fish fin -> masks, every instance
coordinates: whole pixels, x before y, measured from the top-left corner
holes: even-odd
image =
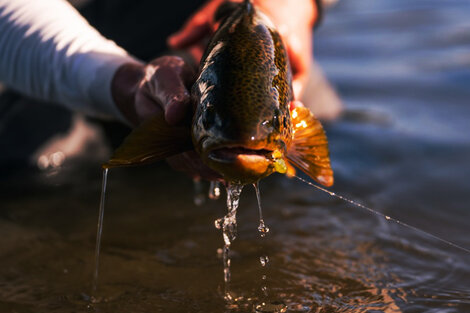
[[[125,138],[123,142],[116,150],[108,162],[102,165],[103,168],[121,167],[142,165],[152,163],[166,158],[192,149],[193,147],[189,128],[183,127],[173,127],[167,124],[164,118],[164,114],[159,113],[141,124],[136,128]]]
[[[289,161],[319,183],[327,187],[332,186],[334,181],[333,174],[330,163],[328,143],[325,133],[321,124],[307,108],[303,107],[296,107],[291,111],[291,115],[293,128],[293,141],[287,153],[287,157]]]

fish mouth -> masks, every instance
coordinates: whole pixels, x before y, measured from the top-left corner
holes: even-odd
[[[260,161],[264,161],[272,159],[273,150],[267,149],[253,149],[240,146],[234,147],[226,147],[215,149],[209,152],[208,158],[215,162],[230,163],[234,162],[241,157],[245,159],[249,160],[253,162]]]
[[[210,151],[207,155],[207,165],[222,175],[226,180],[238,182],[244,184],[253,183],[266,176],[274,172],[273,161],[273,150],[263,148],[261,149],[256,149],[239,146],[234,146],[232,147],[226,147],[216,148]]]

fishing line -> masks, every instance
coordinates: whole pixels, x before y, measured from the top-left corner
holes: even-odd
[[[400,225],[413,230],[417,232],[425,235],[455,248],[463,251],[470,254],[470,249],[468,249],[459,245],[428,232],[403,222],[399,220],[377,211],[371,208],[357,202],[335,193],[317,185],[297,176],[293,176],[301,181],[322,191],[327,193],[331,196],[335,197],[351,204],[355,206],[366,210],[376,215],[384,218],[388,221],[392,221]]]

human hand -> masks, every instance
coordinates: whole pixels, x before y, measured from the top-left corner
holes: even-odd
[[[312,60],[312,54],[313,24],[316,19],[318,12],[313,0],[253,0],[253,4],[268,16],[276,26],[282,37],[287,50],[293,73],[293,85],[295,97],[299,99],[308,79],[309,71]],[[210,36],[216,29],[218,25],[214,19],[214,14],[219,6],[225,0],[210,0],[189,19],[179,32],[174,34],[168,38],[168,43],[171,48],[176,49],[186,49],[190,51],[196,60],[200,59],[204,51],[206,42]],[[242,0],[232,0],[239,2]]]
[[[146,119],[158,113],[165,114],[165,119],[168,124],[174,126],[182,123],[186,118],[191,116],[190,98],[189,89],[194,80],[195,70],[186,64],[182,58],[175,56],[163,56],[152,61],[147,65],[136,63],[127,63],[121,66],[116,72],[113,79],[111,89],[113,98],[116,104],[125,117],[132,126],[136,126]]]
[[[136,63],[128,63],[123,65],[117,70],[112,82],[111,90],[114,101],[129,123],[133,126],[137,126],[143,121],[157,114],[164,114],[166,122],[171,126],[177,127],[187,123],[188,128],[191,122],[192,112],[189,89],[195,79],[195,71],[185,63],[182,58],[175,56],[164,56],[154,60],[147,65]],[[189,151],[166,159],[170,165],[177,170],[185,172],[194,178],[202,178],[212,180],[221,177],[205,165],[194,151]]]

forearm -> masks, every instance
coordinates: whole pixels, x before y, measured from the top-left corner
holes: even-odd
[[[124,119],[114,102],[111,93],[111,82],[115,72],[122,64],[137,62],[113,42],[104,38],[84,20],[77,11],[64,0],[42,0],[38,1],[24,0],[0,0],[0,80],[10,87],[35,98],[60,103],[70,108],[97,116]]]

